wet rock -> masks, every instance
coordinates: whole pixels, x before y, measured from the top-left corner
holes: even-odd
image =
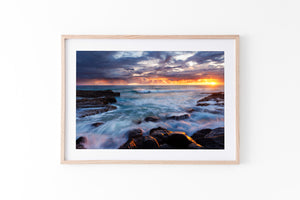
[[[223,149],[224,147],[224,127],[221,127],[214,129],[208,134],[203,138],[207,139],[211,139],[213,140],[215,144],[214,143],[214,148],[218,148]]]
[[[218,103],[220,101],[224,101],[224,92],[216,92],[218,93],[213,93],[208,96],[201,99],[197,101],[197,103],[201,102],[210,101],[216,101]]]
[[[111,90],[94,91],[93,89],[93,91],[83,90],[77,90],[76,92],[76,96],[79,97],[95,98],[98,97],[111,97],[120,96],[120,93],[118,92],[114,92]]]
[[[195,111],[193,108],[188,108],[186,111],[189,113],[191,113]]]
[[[190,117],[190,114],[179,114],[181,115],[177,115],[167,116],[167,119],[176,120],[182,120],[186,119]]]
[[[172,146],[176,146],[174,147],[179,148],[185,149],[190,147],[188,146],[192,143],[196,143],[191,137],[187,136],[185,132],[173,132],[168,136],[168,140],[167,143]],[[190,148],[192,146],[191,144]],[[198,146],[201,147],[201,145]]]
[[[217,138],[204,138],[198,142],[201,143],[204,147],[206,149],[224,149],[224,137],[221,137]]]
[[[98,127],[104,124],[103,122],[98,122],[91,124],[93,127]]]
[[[160,127],[157,128],[154,128],[150,130],[150,135],[153,135],[159,133],[159,134],[168,135],[172,132],[164,128]]]
[[[155,116],[149,116],[145,118],[144,121],[149,122],[149,121],[154,122],[156,122],[160,120],[160,118]]]
[[[116,98],[112,97],[107,97],[105,98],[104,99],[104,103],[108,104],[109,103],[116,103],[117,102]]]
[[[128,139],[124,144],[119,147],[121,149],[159,149],[157,148],[164,149],[203,149],[204,147],[200,144],[199,144],[194,140],[191,137],[187,136],[185,132],[173,132],[161,127],[151,129],[149,135],[145,136],[144,137],[142,129],[135,129],[128,131],[127,135]],[[207,133],[207,131],[201,131]]]
[[[198,144],[195,142],[191,143],[190,143],[187,148],[190,149],[203,149],[203,146]]]
[[[166,144],[162,144],[160,145],[160,149],[176,149],[176,147],[170,145],[165,143]]]
[[[108,105],[106,104],[115,103],[118,101],[114,98],[116,97],[105,97],[103,98],[93,98],[77,99],[76,102],[76,106],[77,108],[81,108],[98,107],[102,107]]]
[[[118,148],[120,149],[136,149],[137,147],[137,146],[134,140],[132,139],[130,140],[129,140],[125,143]]]
[[[94,109],[92,110],[85,110],[77,114],[78,117],[82,118],[88,116],[95,115],[101,113],[99,109]]]
[[[142,122],[142,120],[133,120],[132,122],[135,124],[141,124]]]
[[[101,113],[106,112],[117,109],[117,107],[112,105],[108,105],[104,107],[99,109],[93,109],[85,110],[79,113],[78,116],[79,117],[81,118],[89,116],[94,115]]]
[[[205,112],[213,114],[223,114],[224,112],[224,110],[222,109],[208,110],[210,109],[203,109],[202,112]]]
[[[167,142],[168,135],[172,132],[164,128],[160,127],[157,128],[151,129],[149,135],[153,137],[157,140],[159,144],[165,144],[163,143]]]
[[[204,137],[208,138],[212,138],[215,137],[224,136],[224,127],[221,127],[213,129],[210,133],[209,133]]]
[[[127,142],[132,141],[134,142],[132,143],[134,143],[136,147],[134,148],[141,148],[143,147],[144,139],[143,134],[143,130],[141,129],[133,129],[129,131],[125,134],[127,136],[128,140]]]
[[[157,149],[159,148],[159,144],[158,142],[154,137],[150,136],[145,136],[144,139],[143,145],[143,149]]]
[[[122,145],[121,144],[120,149],[155,149],[159,148],[159,144],[157,140],[154,137],[150,136],[143,136],[143,130],[141,129],[135,129],[128,131],[126,134],[128,138],[128,141]]]
[[[141,129],[133,129],[129,131],[126,133],[126,134],[129,140],[130,139],[135,138],[143,136],[143,130]]]
[[[85,145],[87,142],[87,138],[83,136],[79,137],[76,141],[76,149],[86,149]]]
[[[197,106],[209,106],[211,104],[205,103],[197,103],[196,107]]]
[[[100,108],[101,112],[105,112],[110,111],[117,109],[117,107],[113,105],[108,105],[106,106],[102,109],[101,110]]]
[[[212,129],[203,129],[193,134],[192,137],[197,143],[205,147],[203,148],[210,149],[224,149],[224,128],[222,127],[211,130]]]
[[[191,136],[193,140],[194,139],[197,143],[199,143],[198,140],[203,139],[205,135],[206,135],[212,131],[212,129],[204,129],[200,130],[195,133]]]

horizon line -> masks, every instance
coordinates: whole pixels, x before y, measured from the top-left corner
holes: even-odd
[[[117,84],[107,85],[109,84],[103,85],[94,85],[96,84],[89,85],[81,84],[83,85],[79,84],[76,84],[76,86],[164,86],[168,85],[177,86],[183,85],[184,86],[220,86],[225,84],[218,84],[214,85],[208,84]]]

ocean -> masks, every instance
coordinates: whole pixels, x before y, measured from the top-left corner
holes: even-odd
[[[76,137],[85,136],[89,142],[87,149],[116,149],[128,140],[125,135],[130,129],[141,128],[146,136],[152,128],[162,127],[172,131],[182,131],[190,136],[197,131],[206,128],[211,128],[224,127],[224,105],[217,104],[209,101],[209,105],[201,106],[197,106],[197,101],[215,92],[224,92],[224,86],[166,85],[153,85],[149,86],[133,85],[119,86],[77,86],[77,90],[111,90],[114,92],[119,92],[120,96],[116,98],[117,102],[110,104],[117,107],[117,109],[106,112],[84,117],[78,117],[78,113],[91,108],[77,108],[76,129]],[[169,119],[170,117],[183,115],[188,114],[189,118],[180,120]],[[144,119],[149,116],[153,116],[161,118],[157,122],[145,121]],[[100,122],[104,124],[97,127],[91,126],[91,124]]]

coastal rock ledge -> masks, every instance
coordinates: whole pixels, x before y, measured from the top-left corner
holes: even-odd
[[[76,92],[76,96],[79,97],[89,98],[106,97],[115,97],[120,96],[120,93],[118,92],[114,92],[111,90],[102,90],[98,91],[94,90],[77,90]]]
[[[149,135],[144,136],[144,133],[142,129],[134,129],[129,131],[125,134],[129,140],[119,147],[119,149],[224,149],[224,128],[222,127],[214,129],[203,129],[198,131],[191,136],[193,137],[189,137],[185,132],[171,131],[161,127],[151,129]]]
[[[161,127],[157,127],[150,130],[149,135],[144,135],[144,131],[141,129],[133,129],[129,131],[125,134],[127,141],[118,148],[120,149],[224,149],[224,127],[221,127],[213,129],[201,129],[195,133],[190,137],[184,132],[175,131],[173,132]],[[80,136],[76,141],[76,149],[86,149],[86,145],[88,144],[88,140],[85,136]],[[108,144],[104,144],[103,148],[110,148],[115,145],[115,142],[111,137]]]
[[[78,113],[78,117],[82,118],[88,116],[95,115],[101,113],[106,112],[117,109],[117,107],[109,104],[116,103],[117,101],[115,97],[121,96],[119,95],[121,94],[117,92],[113,92],[112,90],[97,91],[81,90],[77,90],[76,93],[77,98],[76,101],[76,107],[79,108],[88,108],[88,110],[82,110],[82,111]]]

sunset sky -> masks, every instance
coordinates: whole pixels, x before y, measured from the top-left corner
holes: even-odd
[[[77,85],[222,85],[224,82],[224,51],[148,51],[77,51],[76,61],[77,69]]]

